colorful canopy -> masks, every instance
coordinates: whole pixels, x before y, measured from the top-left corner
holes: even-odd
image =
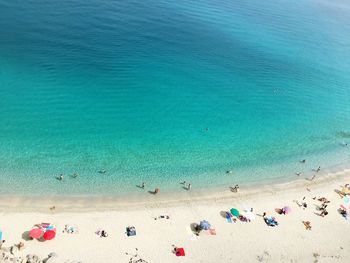
[[[43,236],[44,240],[51,240],[55,237],[56,233],[56,232],[52,230],[49,230],[45,232]]]
[[[233,207],[230,211],[233,216],[239,217],[240,213],[238,209],[234,208]]]
[[[209,230],[211,226],[209,222],[205,220],[204,220],[200,222],[200,228],[204,230]]]
[[[350,194],[350,189],[347,187],[343,187],[342,192],[342,193],[348,195],[346,194]]]
[[[185,256],[185,253],[184,248],[177,248],[176,251],[176,256]]]
[[[35,228],[31,230],[29,234],[30,237],[34,239],[40,239],[42,237],[43,233],[44,232],[42,228]]]
[[[288,214],[291,213],[291,208],[288,206],[286,206],[282,208],[282,210],[284,214]]]

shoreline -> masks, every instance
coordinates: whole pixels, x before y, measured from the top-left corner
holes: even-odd
[[[226,263],[241,262],[350,262],[350,223],[339,214],[338,209],[342,201],[335,191],[350,180],[350,170],[344,171],[320,177],[311,182],[303,179],[287,183],[253,189],[243,189],[238,194],[227,191],[214,193],[203,196],[193,195],[175,199],[159,195],[143,201],[123,203],[114,200],[62,199],[60,205],[56,204],[56,211],[50,211],[47,205],[52,201],[43,198],[25,200],[18,198],[14,200],[1,200],[0,213],[0,227],[6,240],[5,247],[7,248],[22,241],[26,244],[24,250],[16,253],[16,257],[24,257],[29,254],[35,254],[42,258],[54,251],[58,256],[56,263],[79,262],[96,263],[130,262],[130,253],[135,253],[136,247],[140,256],[148,262],[157,263],[170,262],[201,262],[205,263],[220,262]],[[23,240],[24,233],[40,222],[48,222],[57,226],[57,235],[55,239],[44,242],[33,240]],[[227,221],[226,214],[233,206],[243,212],[244,207],[253,207],[255,219],[249,223],[243,222],[231,223]],[[204,232],[197,236],[192,233],[191,226],[195,223],[199,223],[202,219],[208,220],[216,232],[215,236]],[[317,208],[322,204],[313,198],[326,197],[330,202],[327,208],[329,215],[321,217]],[[261,216],[265,212],[276,219],[280,224],[275,227],[268,227]],[[183,247],[186,252],[186,257],[179,259],[172,253],[173,245]],[[66,224],[72,224],[78,228],[78,234],[69,234],[62,232]],[[125,233],[126,226],[135,226],[138,235],[129,238]],[[274,209],[289,206],[292,212],[287,215],[278,214]],[[109,237],[101,238],[94,233],[99,229],[106,229]],[[311,221],[312,231],[305,229],[302,221]],[[306,210],[298,206],[295,200],[308,203]],[[162,215],[169,215],[169,219],[158,219]],[[350,208],[349,204],[343,204]]]
[[[120,197],[112,196],[59,196],[55,195],[51,196],[46,195],[40,196],[3,195],[0,201],[0,209],[4,212],[48,212],[50,207],[55,206],[55,213],[64,212],[83,212],[121,210],[127,210],[138,209],[144,207],[172,207],[189,203],[199,204],[214,200],[216,202],[228,200],[236,200],[249,198],[257,195],[262,196],[272,194],[274,195],[283,193],[287,189],[291,191],[305,190],[307,188],[323,187],[336,180],[350,181],[350,169],[345,169],[334,173],[321,174],[313,180],[306,178],[297,178],[292,181],[280,183],[264,184],[252,184],[247,187],[242,187],[238,193],[234,193],[230,191],[228,185],[226,188],[220,187],[211,188],[172,193],[160,193],[156,195],[148,193],[146,189],[144,193],[131,196]]]

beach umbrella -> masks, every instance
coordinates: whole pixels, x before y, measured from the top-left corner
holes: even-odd
[[[200,228],[204,230],[209,230],[211,226],[209,222],[205,220],[204,220],[200,222]]]
[[[185,256],[185,253],[184,248],[177,248],[176,251],[175,255],[176,253],[176,256]]]
[[[35,228],[31,230],[29,234],[30,237],[34,239],[38,239],[42,237],[43,233],[43,230],[40,228]]]
[[[239,217],[240,213],[238,209],[234,208],[233,207],[230,211],[233,216]]]
[[[253,213],[249,211],[250,212],[246,212],[245,215],[245,217],[250,220],[255,220],[255,216],[254,213]]]
[[[350,194],[350,189],[348,187],[344,187],[343,186],[342,193],[346,195],[349,194]]]
[[[43,236],[44,240],[50,240],[54,238],[56,234],[56,232],[52,230],[49,230],[45,232]]]
[[[291,208],[288,206],[284,206],[286,207],[282,207],[284,208],[282,209],[285,214],[287,214],[291,213]]]

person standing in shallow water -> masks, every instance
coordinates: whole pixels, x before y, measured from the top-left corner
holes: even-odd
[[[191,184],[188,184],[188,186],[187,190],[191,190]]]
[[[57,177],[56,178],[57,180],[62,181],[64,178],[63,174],[61,174]]]

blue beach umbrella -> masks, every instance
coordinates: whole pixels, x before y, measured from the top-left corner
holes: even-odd
[[[200,222],[200,228],[204,230],[209,230],[211,226],[209,222],[205,220],[204,220]]]

